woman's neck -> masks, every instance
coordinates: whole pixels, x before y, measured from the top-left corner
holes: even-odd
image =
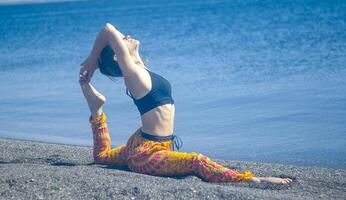
[[[134,59],[135,64],[136,64],[144,68],[146,68],[146,66],[140,56],[138,51],[135,51],[130,53],[132,57],[133,61]]]

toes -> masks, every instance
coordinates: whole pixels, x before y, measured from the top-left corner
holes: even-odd
[[[288,178],[284,178],[286,179],[283,179],[282,183],[284,184],[288,184],[292,182],[292,180]]]

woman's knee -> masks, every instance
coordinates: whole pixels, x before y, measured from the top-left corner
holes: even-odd
[[[106,156],[94,155],[93,158],[94,158],[94,162],[97,164],[106,164],[107,158]]]
[[[106,164],[108,160],[109,156],[108,154],[108,150],[104,149],[102,149],[102,147],[99,149],[94,149],[93,155],[94,161],[95,163],[100,164]]]
[[[142,166],[138,166],[138,164],[137,164],[133,161],[130,159],[128,160],[127,161],[127,165],[130,170],[134,172],[145,174],[145,171],[143,167]]]

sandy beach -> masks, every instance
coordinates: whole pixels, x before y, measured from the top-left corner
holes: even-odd
[[[294,183],[289,186],[282,186],[267,184],[241,183],[228,183],[218,184],[204,182],[195,176],[179,177],[158,177],[145,175],[132,172],[125,168],[99,165],[93,163],[91,147],[87,147],[26,141],[9,139],[0,139],[0,199],[7,199],[346,199],[346,171],[342,170],[310,167],[302,167],[285,165],[216,160],[227,167],[239,170],[250,170],[259,176],[272,176],[290,177],[294,179]]]

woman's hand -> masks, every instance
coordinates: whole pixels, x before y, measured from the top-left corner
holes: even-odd
[[[80,70],[79,77],[79,82],[81,86],[85,85],[87,82],[88,84],[87,79],[87,71],[85,67],[83,66],[82,65]]]
[[[82,84],[89,83],[93,74],[98,67],[97,58],[92,56],[89,56],[86,60],[81,63],[81,67],[79,75],[80,78],[79,81]]]

